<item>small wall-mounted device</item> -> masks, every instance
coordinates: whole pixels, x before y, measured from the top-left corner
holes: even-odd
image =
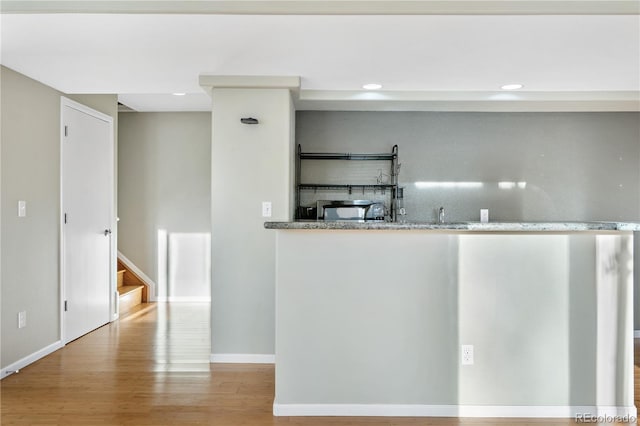
[[[259,124],[259,120],[255,118],[251,117],[240,118],[241,123],[246,124]]]
[[[489,221],[489,210],[487,209],[480,209],[480,222],[483,223],[488,223]]]
[[[26,201],[22,200],[19,200],[18,203],[18,217],[26,217]]]

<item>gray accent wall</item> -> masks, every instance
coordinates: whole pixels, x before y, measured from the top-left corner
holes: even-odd
[[[66,95],[3,66],[0,71],[1,125],[0,167],[1,173],[1,283],[1,335],[0,366],[4,368],[60,340],[59,222],[60,215],[60,97],[66,96],[117,119],[117,101],[115,95]],[[27,200],[27,217],[17,218],[17,200]],[[19,311],[27,311],[27,326],[21,329],[17,328],[17,315]]]
[[[480,208],[488,208],[491,221],[596,221],[601,220],[640,221],[640,114],[635,112],[575,113],[366,112],[298,111],[296,115],[296,142],[302,145],[303,151],[338,152],[389,152],[394,144],[399,144],[400,183],[405,189],[406,221],[436,221],[439,206],[445,207],[447,221],[478,221]],[[324,164],[326,177],[333,178],[332,167],[339,173],[338,165]],[[640,238],[636,238],[636,265],[640,264]],[[640,309],[635,309],[635,329],[640,331]],[[472,182],[472,187],[441,185],[437,183],[459,183]],[[351,198],[376,197],[370,194],[355,193]],[[640,306],[640,291],[635,291],[635,306]],[[427,188],[418,188],[415,182],[430,182]],[[640,268],[635,269],[635,281],[640,282]],[[375,171],[369,171],[369,178],[375,180]],[[321,197],[332,197],[338,194],[325,194]]]
[[[400,183],[405,189],[407,221],[433,221],[440,206],[445,207],[447,221],[479,220],[480,208],[489,208],[491,221],[581,221],[604,220],[640,221],[640,113],[499,113],[437,112],[332,112],[298,111],[296,122],[296,142],[302,145],[303,151],[389,152],[394,144],[399,144]],[[437,186],[443,183],[466,183],[476,183],[473,187]],[[418,188],[415,182],[430,182],[430,187]]]
[[[118,162],[119,166],[118,211],[119,251],[130,260],[158,285],[158,296],[174,300],[203,300],[210,298],[210,236],[211,230],[210,213],[211,191],[211,114],[202,112],[169,112],[147,113],[128,112],[120,114]],[[198,262],[189,263],[195,257]]]

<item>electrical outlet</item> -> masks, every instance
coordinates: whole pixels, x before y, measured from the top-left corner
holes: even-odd
[[[22,328],[26,327],[26,322],[27,318],[26,315],[26,311],[20,311],[18,314],[18,328]]]
[[[473,345],[462,345],[461,350],[461,361],[462,365],[473,365],[474,363],[474,349]]]

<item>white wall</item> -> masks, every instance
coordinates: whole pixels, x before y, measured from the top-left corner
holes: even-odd
[[[292,127],[293,116],[289,91],[285,89],[213,89],[212,183],[212,356],[224,354],[274,354],[275,234],[262,228],[265,220],[289,220],[290,214]],[[269,219],[261,217],[261,205],[263,201],[272,201],[274,215]],[[261,123],[256,125],[240,124],[240,117],[257,117]]]
[[[211,188],[210,184],[211,162],[211,113],[142,113],[128,112],[120,114],[119,139],[119,210],[119,250],[158,285],[156,296],[161,300],[183,301],[188,300],[210,300],[210,232]]]
[[[60,339],[59,308],[59,269],[60,167],[60,98],[62,93],[2,66],[0,75],[1,95],[1,230],[1,334],[0,366],[4,368],[53,344]],[[69,97],[117,119],[117,101],[115,95],[78,95]],[[27,200],[27,218],[17,218],[17,200]],[[16,328],[18,311],[27,311],[27,327],[20,329]]]

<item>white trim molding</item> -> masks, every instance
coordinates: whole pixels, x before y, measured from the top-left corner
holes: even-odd
[[[299,97],[301,82],[301,76],[243,76],[223,75],[201,74],[199,77],[199,84],[211,97],[213,89],[286,89],[293,93],[295,98]]]
[[[300,90],[298,97],[293,99],[297,110],[377,111],[452,111],[475,112],[640,112],[640,91],[545,92],[463,91],[396,91]]]
[[[369,1],[347,0],[241,0],[204,0],[194,1],[172,0],[120,1],[58,0],[3,0],[2,5],[2,13],[126,13],[165,14],[232,14],[327,15],[387,15],[408,14],[418,15],[445,14],[514,15],[569,14],[580,15],[603,14],[638,14],[638,3],[634,0],[450,0],[381,0]]]
[[[600,416],[633,419],[637,417],[636,406],[626,407],[567,406],[487,406],[465,405],[430,405],[408,404],[280,404],[275,400],[273,407],[273,416],[345,416],[414,417],[466,417],[499,418],[573,418],[580,416],[591,418]]]
[[[178,302],[176,303],[185,302],[206,303],[211,302],[211,297],[206,297],[174,296],[157,296],[155,299],[156,302]]]
[[[0,380],[8,376],[17,372],[21,369],[46,356],[56,351],[64,346],[61,340],[55,342],[23,358],[19,360],[0,370]]]
[[[244,88],[249,89],[262,88],[279,89],[277,88],[296,90],[300,88],[301,80],[300,76],[248,76],[228,75],[200,74],[199,81],[200,86],[211,88]]]
[[[275,364],[275,354],[210,354],[210,363],[234,363],[257,364]]]
[[[141,279],[149,288],[149,301],[153,302],[157,301],[157,287],[156,283],[143,272],[130,260],[119,251],[117,253],[118,258],[121,262]],[[171,301],[169,300],[162,300],[165,301]]]

